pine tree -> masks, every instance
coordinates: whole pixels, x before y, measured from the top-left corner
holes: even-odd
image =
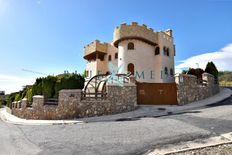
[[[205,67],[205,72],[206,72],[213,75],[215,79],[216,83],[218,80],[218,71],[214,63],[211,61],[212,62],[208,62],[206,68]]]

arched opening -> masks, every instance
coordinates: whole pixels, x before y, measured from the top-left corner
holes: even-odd
[[[169,56],[170,54],[170,49],[169,48],[164,46],[163,48],[163,52],[165,56]]]
[[[130,42],[128,44],[128,48],[127,46],[128,50],[134,50],[134,43]]]
[[[118,53],[115,53],[115,59],[118,59]]]
[[[155,55],[159,55],[160,53],[160,49],[161,48],[157,47],[155,49]]]
[[[168,68],[166,66],[164,70],[165,75],[168,75]]]
[[[169,48],[166,49],[167,53],[167,56],[169,56]]]
[[[173,76],[174,74],[172,67],[170,70],[170,75]]]
[[[134,65],[135,64],[131,63],[129,64],[128,64],[127,68],[128,72],[130,72],[133,76],[134,74]]]
[[[111,61],[111,55],[108,56],[108,61]]]
[[[163,54],[166,55],[167,55],[167,49],[164,45],[163,50]]]

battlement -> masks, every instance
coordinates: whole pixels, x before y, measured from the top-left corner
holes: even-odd
[[[103,43],[98,40],[96,40],[92,42],[84,47],[84,58],[87,59],[94,57],[96,57],[96,54],[102,55],[107,54],[107,51],[108,43]]]
[[[132,22],[131,25],[126,25],[128,24],[124,23],[119,26],[115,28],[114,32],[114,36],[113,41],[115,46],[117,47],[119,42],[128,39],[136,39],[141,40],[145,42],[153,45],[157,45],[158,39],[157,31],[156,33],[152,28],[148,28],[147,25],[144,24],[140,25],[139,26],[137,22]]]
[[[171,37],[172,37],[172,30],[170,29],[168,29],[164,32]]]

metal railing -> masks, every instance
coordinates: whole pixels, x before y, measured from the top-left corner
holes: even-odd
[[[56,98],[46,98],[44,104],[47,105],[58,105],[58,99]]]
[[[115,79],[113,76],[111,80],[111,74],[100,74],[93,77],[89,80],[85,86],[85,87],[81,95],[81,99],[83,100],[90,99],[106,99],[107,96],[106,85],[107,82],[111,82],[113,83]],[[121,80],[122,83],[130,83],[130,79],[129,76],[131,76],[131,73],[127,73],[129,74],[116,74],[117,80]]]

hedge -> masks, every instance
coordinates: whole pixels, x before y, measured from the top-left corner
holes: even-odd
[[[29,102],[32,102],[32,99],[34,95],[43,95],[47,98],[58,98],[59,91],[62,89],[83,89],[84,87],[85,80],[83,75],[72,73],[74,74],[62,74],[55,76],[49,76],[41,78],[37,78],[35,83],[32,86],[26,87],[21,91],[15,93],[11,93],[8,98],[7,105],[9,107],[11,107],[11,103],[22,99],[25,97],[27,98]]]

